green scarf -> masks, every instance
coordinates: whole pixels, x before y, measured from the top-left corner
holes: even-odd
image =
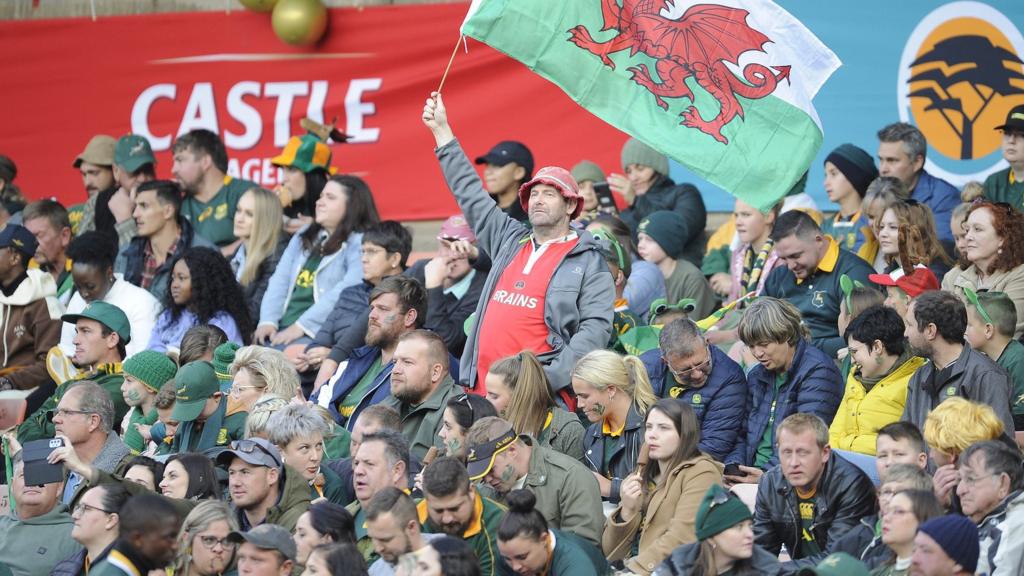
[[[898,357],[896,361],[885,374],[877,377],[865,377],[860,373],[860,369],[856,369],[855,373],[855,377],[864,387],[866,392],[870,391],[877,383],[884,379],[908,361],[912,356],[909,349],[905,349],[902,354]]]

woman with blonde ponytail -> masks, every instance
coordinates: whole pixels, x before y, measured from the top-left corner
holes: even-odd
[[[511,423],[517,434],[528,434],[536,438],[540,444],[583,462],[583,440],[585,429],[578,416],[556,405],[544,369],[532,351],[523,351],[518,354],[501,359],[491,365],[485,379],[487,392],[486,396],[500,416]]]
[[[635,469],[644,434],[644,414],[658,399],[652,388],[642,361],[635,356],[623,356],[608,350],[594,350],[579,360],[572,373],[572,385],[577,396],[579,408],[591,423],[584,437],[584,461],[597,477],[603,497],[614,503],[619,502],[621,481]]]

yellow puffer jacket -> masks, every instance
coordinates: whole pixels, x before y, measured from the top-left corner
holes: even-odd
[[[847,380],[845,393],[830,428],[830,445],[834,448],[875,456],[877,431],[882,427],[901,418],[906,403],[908,382],[915,371],[927,361],[921,357],[911,357],[868,391],[858,379],[856,370],[851,370]]]

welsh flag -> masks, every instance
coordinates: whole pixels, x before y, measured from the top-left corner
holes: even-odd
[[[511,56],[560,87],[579,104],[607,122],[654,147],[749,204],[765,210],[778,201],[804,173],[820,148],[823,133],[811,99],[840,64],[839,58],[799,21],[771,0],[720,0],[716,3],[700,3],[689,0],[474,0],[461,32]]]

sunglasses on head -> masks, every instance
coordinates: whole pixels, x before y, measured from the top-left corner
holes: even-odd
[[[275,454],[260,444],[249,440],[238,440],[231,443],[231,450],[248,454],[258,451],[270,456],[277,466],[281,466],[281,462]]]

